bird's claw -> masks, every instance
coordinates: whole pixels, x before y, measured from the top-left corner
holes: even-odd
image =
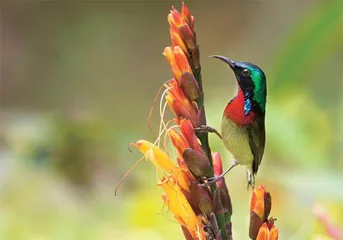
[[[207,187],[213,184],[214,183],[215,183],[224,178],[225,175],[233,168],[238,165],[238,163],[235,159],[233,162],[233,163],[230,168],[229,168],[224,172],[220,175],[214,177],[206,178],[202,179],[207,181],[208,182],[201,184],[199,184],[200,186]]]
[[[252,191],[253,189],[254,191],[255,181],[253,174],[247,169],[247,175],[248,183],[247,187],[248,191],[250,186],[252,187]]]
[[[217,182],[224,177],[218,176],[216,177],[212,177],[204,179],[204,180],[208,181],[205,183],[199,184],[199,186],[206,187],[207,187]]]
[[[215,133],[221,140],[222,138],[222,137],[220,133],[214,128],[206,125],[202,125],[199,127],[195,128],[194,127],[195,131],[200,132]]]

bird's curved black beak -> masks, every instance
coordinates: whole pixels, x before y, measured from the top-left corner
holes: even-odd
[[[232,69],[233,70],[235,70],[236,66],[236,65],[235,61],[232,60],[226,57],[219,55],[212,55],[208,57],[212,58],[216,58],[221,60],[228,64]]]

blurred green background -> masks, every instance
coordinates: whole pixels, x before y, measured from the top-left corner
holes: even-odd
[[[130,153],[127,144],[140,139],[155,140],[159,119],[156,111],[151,121],[153,133],[148,128],[147,117],[155,95],[160,85],[171,77],[170,69],[161,53],[170,42],[167,18],[171,5],[179,9],[182,1],[1,1],[1,99],[0,134],[0,239],[16,240],[99,239],[182,239],[181,230],[163,204],[160,191],[156,186],[156,170],[150,163],[142,162],[125,180],[119,191],[118,196],[114,196],[114,189],[123,175],[142,156],[136,152]],[[263,68],[268,79],[267,135],[266,153],[257,178],[257,184],[265,184],[273,197],[272,216],[276,217],[282,239],[302,240],[307,239],[325,239],[325,230],[312,213],[312,206],[319,203],[328,211],[331,221],[343,227],[343,137],[343,85],[343,0],[256,1],[186,1],[196,20],[196,32],[201,51],[206,106],[209,125],[219,128],[222,112],[228,100],[235,95],[236,88],[233,73],[225,65],[207,57],[212,54],[221,54],[236,60],[253,62]],[[226,181],[231,194],[234,209],[233,228],[235,239],[248,239],[248,230],[250,193],[246,189],[245,169],[239,166],[227,175]],[[232,159],[216,136],[210,136],[212,150],[221,152],[226,167]]]

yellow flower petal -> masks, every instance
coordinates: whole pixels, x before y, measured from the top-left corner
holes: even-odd
[[[179,187],[185,191],[190,192],[189,184],[189,180],[187,176],[187,175],[191,175],[187,167],[187,173],[185,170],[178,167],[172,171],[171,175]]]
[[[164,50],[163,54],[166,58],[168,62],[169,64],[174,57],[173,56],[172,50],[172,47],[166,47]]]
[[[175,182],[173,178],[163,178],[160,184],[167,196],[169,200],[167,204],[169,208],[175,215],[180,217],[185,224],[185,225],[190,231],[194,231],[197,229],[198,225],[198,221],[196,216],[188,201],[180,188]]]
[[[189,185],[189,181],[187,175],[187,174],[184,169],[180,169],[180,168],[177,164],[172,161],[166,153],[156,146],[149,142],[144,140],[141,140],[136,143],[136,147],[144,154],[146,155],[145,157],[161,170],[164,170],[171,175],[177,185],[182,189],[188,192],[190,192]]]
[[[171,68],[173,74],[176,80],[179,80],[182,74],[177,64],[174,54],[174,48],[173,46],[171,47],[166,47],[164,50],[163,54],[167,60]]]
[[[155,146],[151,143],[145,140],[140,140],[136,142],[136,146],[140,152],[141,151],[144,155],[145,154],[146,159],[151,161],[153,164],[169,173],[171,173],[175,167],[177,165],[176,164],[172,162],[172,161],[166,153],[156,146]]]

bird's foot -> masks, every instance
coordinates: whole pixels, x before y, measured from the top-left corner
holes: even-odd
[[[252,190],[254,190],[255,184],[255,180],[254,176],[248,168],[247,171],[247,178],[248,182],[247,189],[249,190],[250,185],[252,188]]]
[[[207,187],[217,182],[223,178],[224,178],[224,175],[221,175],[219,176],[207,178],[205,179],[207,182],[200,184],[199,185],[199,186],[206,187]]]
[[[207,125],[202,125],[199,127],[195,128],[195,131],[198,132],[202,132],[215,133],[221,140],[222,138],[222,137],[220,133],[214,128]]]
[[[207,181],[208,182],[201,184],[199,184],[200,186],[207,187],[215,183],[224,178],[225,175],[233,168],[238,165],[238,163],[235,159],[233,162],[233,163],[230,168],[229,168],[224,172],[220,175],[213,177],[203,179]]]

